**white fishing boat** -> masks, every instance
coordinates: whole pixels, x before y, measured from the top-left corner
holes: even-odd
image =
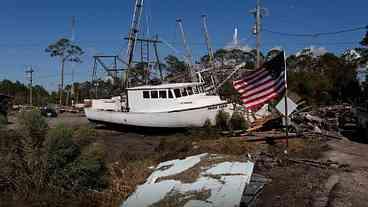
[[[215,123],[215,118],[220,109],[231,113],[232,107],[227,101],[221,100],[219,95],[209,95],[205,93],[203,83],[195,82],[190,83],[177,83],[156,85],[152,86],[150,85],[128,88],[126,97],[114,97],[111,99],[101,99],[91,100],[90,106],[85,107],[85,113],[87,118],[93,122],[118,124],[134,126],[147,127],[178,128],[183,127],[202,127],[206,121],[210,119],[211,123]]]

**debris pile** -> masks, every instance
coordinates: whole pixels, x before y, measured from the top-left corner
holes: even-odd
[[[315,110],[311,110],[311,107],[305,106],[305,102],[295,104],[292,100],[288,99],[288,112],[289,134],[291,138],[298,137],[304,137],[311,134],[315,134],[331,138],[342,139],[346,132],[352,133],[356,128],[356,119],[352,111],[352,106],[345,104],[325,107],[321,107]],[[276,130],[280,132],[285,130],[285,122],[284,118],[286,114],[284,108],[285,101],[281,100],[272,111],[272,113],[264,113],[264,116],[260,116],[259,111],[256,119],[251,122],[251,127],[246,131],[248,132],[240,135],[244,137],[245,136],[253,141],[262,141],[269,140],[269,138],[274,139],[283,138],[286,136],[282,135],[277,137],[268,135],[266,136],[258,137],[258,139],[254,139],[255,132],[264,131],[271,134]],[[264,106],[260,111],[265,112]]]

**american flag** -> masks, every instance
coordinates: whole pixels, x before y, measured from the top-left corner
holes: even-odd
[[[280,52],[279,54],[269,61],[267,62],[259,69],[246,74],[244,78],[233,82],[234,87],[240,94],[240,98],[246,108],[251,110],[259,107],[271,100],[276,98],[282,94],[283,94],[286,88],[286,84],[284,52]]]

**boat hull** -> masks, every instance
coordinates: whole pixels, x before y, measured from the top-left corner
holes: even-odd
[[[119,124],[124,125],[144,127],[171,128],[199,127],[203,127],[207,119],[209,119],[213,125],[214,124],[217,113],[221,110],[231,113],[230,105],[218,105],[195,108],[180,110],[164,112],[134,113],[136,112],[124,112],[106,111],[96,110],[92,108],[86,108],[85,111],[86,117],[91,121],[103,123]]]

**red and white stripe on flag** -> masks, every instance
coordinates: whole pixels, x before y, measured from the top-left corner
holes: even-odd
[[[279,96],[284,93],[285,89],[285,71],[283,71],[276,76],[271,69],[264,67],[259,70],[246,74],[248,75],[244,79],[238,80],[233,82],[234,87],[240,94],[240,98],[246,108],[251,110],[259,107],[273,99],[277,98]]]

